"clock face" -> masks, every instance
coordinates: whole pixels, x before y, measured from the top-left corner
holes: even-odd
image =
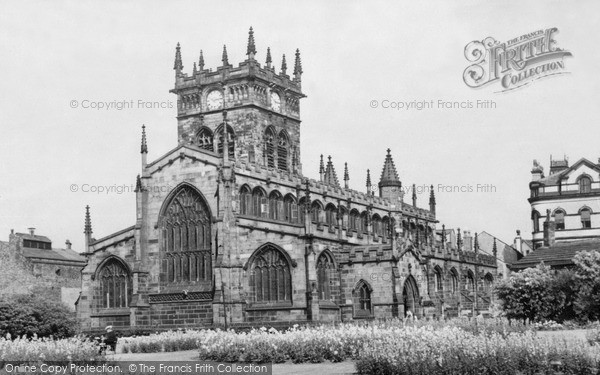
[[[281,100],[279,94],[275,92],[271,92],[271,105],[272,109],[276,111],[280,111]]]
[[[207,106],[209,110],[214,110],[219,109],[222,107],[223,103],[223,98],[222,93],[218,90],[213,90],[208,94],[206,98]]]

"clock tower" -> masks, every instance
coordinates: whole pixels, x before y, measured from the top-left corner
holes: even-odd
[[[300,99],[306,96],[301,92],[301,81],[302,69],[299,49],[295,53],[293,76],[287,74],[286,55],[282,56],[281,68],[277,71],[272,64],[271,51],[267,48],[265,62],[262,66],[256,59],[256,50],[253,31],[250,27],[246,54],[247,58],[236,67],[230,64],[226,46],[223,47],[221,65],[215,69],[205,69],[204,57],[201,50],[198,63],[194,62],[192,74],[183,73],[183,66],[180,46],[177,44],[174,68],[175,72],[175,88],[169,91],[177,95],[178,142],[194,146],[219,155],[223,155],[223,144],[227,144],[229,160],[255,164],[296,174],[301,174],[300,156]],[[223,141],[227,133],[227,142]]]

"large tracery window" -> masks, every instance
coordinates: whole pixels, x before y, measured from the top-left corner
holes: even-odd
[[[271,245],[267,245],[258,250],[251,261],[250,269],[251,273],[251,288],[254,293],[254,302],[291,302],[291,296],[292,292],[291,283],[291,273],[290,264],[281,250]]]
[[[335,267],[333,261],[331,257],[327,252],[323,252],[319,257],[316,264],[317,272],[317,287],[318,295],[320,300],[331,300],[332,298],[331,287],[335,279]]]
[[[166,280],[167,283],[186,283],[204,281],[210,281],[212,277],[211,272],[211,235],[210,212],[206,203],[199,193],[189,186],[184,186],[175,193],[164,212],[162,217],[163,243]]]
[[[110,259],[103,265],[98,274],[98,278],[100,283],[101,303],[101,308],[123,308],[128,306],[131,299],[132,287],[131,277],[129,273],[122,263],[115,259]]]

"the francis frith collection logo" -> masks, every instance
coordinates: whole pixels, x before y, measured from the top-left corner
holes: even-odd
[[[473,64],[466,68],[463,74],[464,81],[469,87],[478,88],[495,83],[499,83],[501,87],[500,92],[511,90],[524,86],[540,78],[568,73],[565,69],[565,57],[572,56],[571,52],[557,47],[555,36],[558,32],[558,28],[549,28],[544,30],[540,29],[502,43],[489,36],[481,41],[473,41],[466,46],[464,52],[466,59]]]

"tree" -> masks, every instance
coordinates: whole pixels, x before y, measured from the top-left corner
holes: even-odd
[[[563,305],[560,296],[556,296],[553,290],[553,273],[550,269],[542,263],[535,268],[529,268],[517,273],[513,274],[509,279],[503,280],[496,286],[496,292],[498,296],[502,301],[503,308],[508,319],[519,319],[533,321],[538,321],[546,319],[554,314],[557,305]]]
[[[592,320],[596,320],[600,319],[600,252],[596,251],[586,251],[577,253],[573,260],[576,266],[575,273],[579,288],[577,297],[575,301],[575,310],[583,319]]]

